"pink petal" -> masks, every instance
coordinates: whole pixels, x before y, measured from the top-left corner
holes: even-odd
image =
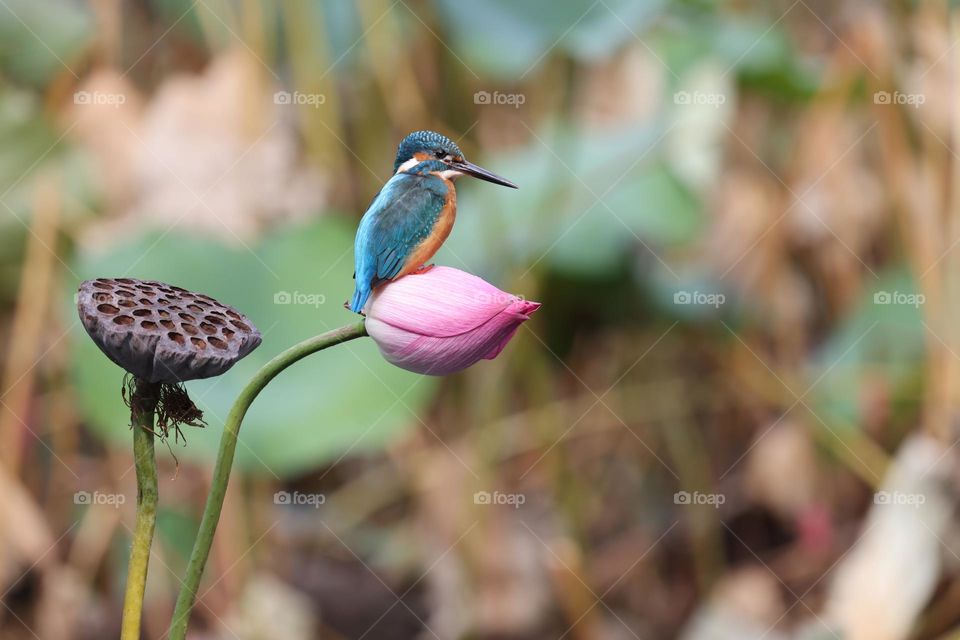
[[[366,309],[367,316],[400,328],[426,336],[441,337],[454,336],[474,329],[520,299],[515,296],[501,291],[477,276],[452,268],[436,266],[425,272],[406,276],[382,286],[374,292]]]
[[[505,347],[512,338],[521,324],[528,319],[533,312],[540,308],[541,303],[521,300],[510,307],[505,313],[514,313],[519,320],[513,327],[513,329],[503,335],[499,343],[494,346],[483,358],[491,360],[495,358]]]
[[[468,330],[445,336],[425,335],[420,331],[408,329],[383,320],[384,315],[396,322],[396,317],[386,305],[398,298],[383,296],[379,306],[371,306],[366,323],[367,331],[376,342],[385,358],[392,363],[405,369],[419,373],[433,375],[444,375],[458,371],[470,366],[481,359],[491,359],[500,353],[517,329],[541,304],[509,296],[513,299],[498,312]],[[451,305],[442,311],[445,318],[455,320],[459,307]],[[414,304],[415,300],[411,298],[402,301],[417,317],[423,311]],[[427,298],[420,298],[421,303],[427,301],[432,313],[436,313],[436,305]],[[402,279],[386,286],[385,291],[400,283]],[[476,313],[471,316],[470,324],[476,323]],[[407,277],[419,278],[428,274]]]

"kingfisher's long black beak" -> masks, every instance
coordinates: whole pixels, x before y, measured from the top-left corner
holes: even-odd
[[[447,163],[450,167],[463,173],[492,183],[516,189],[519,187],[510,181],[480,167],[464,159],[459,161],[452,161]]]

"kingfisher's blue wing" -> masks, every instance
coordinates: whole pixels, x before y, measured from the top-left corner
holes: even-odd
[[[360,222],[355,241],[355,269],[356,289],[351,307],[355,311],[361,311],[372,288],[382,281],[392,279],[400,272],[412,251],[429,236],[443,209],[446,195],[446,186],[438,177],[399,173],[388,182],[374,200]]]

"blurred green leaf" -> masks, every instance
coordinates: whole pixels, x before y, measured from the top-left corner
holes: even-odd
[[[632,41],[651,19],[659,14],[665,3],[661,0],[609,0],[600,3],[587,0],[556,2],[549,0],[489,0],[485,2],[466,3],[455,0],[438,0],[439,12],[454,40],[453,47],[471,68],[505,78],[520,78],[557,51],[565,52],[578,59],[591,60],[610,56],[627,42]]]
[[[64,73],[79,74],[78,70],[72,69],[81,53],[89,44],[93,36],[93,20],[87,8],[79,3],[48,0],[5,0],[0,6],[0,64],[5,72],[21,83],[37,87],[44,87],[57,75]]]
[[[364,35],[358,9],[353,0],[332,0],[325,2],[312,4],[313,13],[318,26],[322,28],[325,35],[322,43],[328,50],[324,59],[336,60],[338,66],[352,55],[361,55],[363,47],[358,46],[358,42],[362,42]]]
[[[39,116],[39,101],[30,93],[8,89],[0,93],[0,192],[4,197],[4,201],[9,205],[11,191],[26,182],[25,178],[46,160],[56,157],[58,137],[48,122]]]
[[[260,366],[281,351],[310,336],[356,321],[356,316],[341,308],[352,290],[352,228],[328,216],[314,224],[277,233],[248,251],[243,247],[231,247],[174,230],[167,234],[153,233],[114,245],[104,253],[82,253],[73,269],[83,278],[126,275],[147,279],[157,279],[205,293],[240,309],[255,322],[264,335],[263,345],[221,377],[187,383],[192,398],[205,412],[208,429],[187,428],[188,447],[176,450],[176,454],[213,460],[227,411],[245,383]],[[238,468],[285,477],[346,454],[375,450],[419,421],[415,414],[423,409],[435,387],[435,379],[407,373],[385,362],[370,339],[361,339],[310,357],[281,374],[255,401],[244,422],[237,451]],[[129,417],[119,394],[123,371],[107,359],[87,337],[79,323],[74,327],[72,348],[76,388],[83,414],[94,430],[105,438],[127,444]]]
[[[782,25],[776,22],[776,15],[765,20],[758,17],[700,12],[696,17],[687,21],[671,23],[668,27],[651,34],[651,43],[674,74],[682,77],[686,70],[708,58],[716,60],[725,70],[734,73],[742,84],[755,90],[792,100],[808,97],[816,90],[819,82],[816,68],[794,47]]]
[[[656,307],[666,318],[686,322],[709,322],[717,326],[719,318],[726,318],[733,322],[738,322],[740,315],[746,310],[742,308],[743,303],[734,290],[729,289],[718,275],[707,270],[696,268],[692,266],[678,267],[671,273],[664,269],[650,270],[646,275],[646,282],[650,295],[649,304]]]
[[[915,283],[903,271],[883,274],[874,290],[867,294],[856,309],[830,337],[814,356],[811,380],[819,380],[811,394],[813,410],[826,421],[835,421],[841,425],[863,425],[867,385],[880,385],[894,398],[912,387],[920,374],[924,351],[924,327],[920,310],[923,300]]]
[[[321,34],[322,37],[291,39],[286,32],[285,46],[292,47],[286,51],[292,64],[296,58],[303,64],[315,66],[321,60],[323,68],[314,69],[315,76],[326,76],[327,72],[334,71],[346,77],[354,78],[368,72],[353,66],[362,57],[367,45],[365,37],[376,37],[382,33],[373,31],[365,35],[358,8],[352,0],[331,0],[327,2],[305,2],[268,4],[269,9],[278,11],[278,16],[286,14],[280,22],[288,25],[292,23],[305,27],[308,33]],[[404,18],[402,6],[397,6],[394,10],[399,18]],[[302,48],[292,48],[296,44]]]
[[[486,184],[461,181],[464,194],[458,198],[458,223],[438,260],[474,271],[501,274],[511,266],[526,269],[541,264],[565,271],[581,271],[590,275],[601,275],[620,268],[625,252],[647,245],[656,250],[658,246],[684,243],[695,237],[703,222],[699,202],[671,173],[659,159],[659,126],[590,133],[589,137],[575,132],[538,133],[528,146],[510,154],[483,160],[482,164],[520,184],[520,190],[497,189]]]
[[[698,226],[699,206],[695,199],[663,165],[654,163],[639,170],[619,184],[599,203],[589,204],[590,197],[571,203],[572,212],[583,211],[582,215],[569,232],[561,235],[549,255],[550,265],[560,270],[586,273],[609,272],[621,264],[624,253],[638,247],[645,250],[644,246],[670,244],[692,237]]]
[[[28,91],[8,88],[0,91],[0,202],[0,299],[13,296],[19,281],[28,230],[36,197],[35,176],[53,166],[64,193],[63,202],[91,201],[92,182],[87,177],[89,173],[83,158],[58,137],[57,132],[41,114],[39,100]],[[69,218],[76,209],[66,206],[62,217]]]
[[[164,545],[165,550],[173,550],[172,557],[167,558],[166,563],[176,575],[181,575],[192,550],[192,545],[196,535],[198,524],[197,518],[179,510],[161,506],[158,510],[157,517],[157,535]]]
[[[172,33],[182,36],[186,36],[199,43],[203,41],[205,37],[202,21],[204,12],[209,17],[211,13],[211,7],[207,5],[202,6],[193,0],[150,0],[151,7],[157,14],[156,26],[161,29],[160,34],[169,28]],[[206,24],[207,28],[224,27],[218,20],[212,19]],[[138,50],[134,56],[131,63],[144,53]]]

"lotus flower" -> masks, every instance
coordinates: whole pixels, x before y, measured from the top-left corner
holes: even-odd
[[[492,359],[499,354],[519,327],[541,305],[501,291],[479,277],[449,267],[432,267],[425,271],[400,278],[375,290],[366,308],[366,329],[388,361],[406,370],[429,375],[444,375],[460,371],[483,359]]]

